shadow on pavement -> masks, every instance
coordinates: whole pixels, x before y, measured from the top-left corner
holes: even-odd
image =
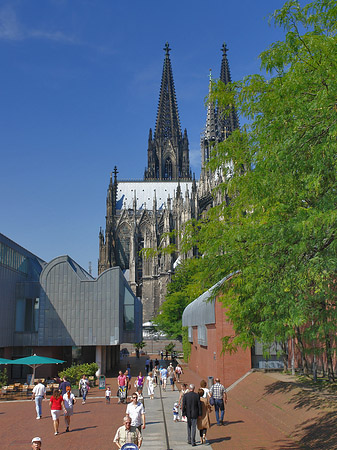
[[[229,436],[225,437],[221,437],[219,438],[207,439],[207,441],[208,441],[210,445],[217,443],[221,443],[222,442],[231,440],[231,437]]]
[[[295,409],[306,408],[309,410],[312,409],[321,409],[323,402],[325,407],[331,407],[335,406],[336,402],[336,395],[319,391],[313,387],[309,387],[302,383],[277,381],[269,385],[265,388],[265,393],[270,395],[278,393],[287,394],[292,393],[292,396],[288,402],[290,404],[294,404]]]
[[[81,431],[94,428],[97,428],[97,426],[86,426],[88,427],[76,428],[72,429],[69,431],[74,432]]]

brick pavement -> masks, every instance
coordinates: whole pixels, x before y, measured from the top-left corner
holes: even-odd
[[[295,378],[281,373],[273,373],[253,372],[228,392],[228,402],[225,415],[225,426],[217,427],[214,412],[210,415],[212,425],[208,433],[208,438],[213,450],[314,450],[337,450],[337,411],[335,394],[319,393],[312,389],[300,387]],[[184,381],[199,385],[200,377],[184,366]]]
[[[207,434],[212,450],[296,450],[303,449],[332,450],[337,449],[337,431],[335,399],[331,401],[314,391],[301,389],[292,378],[277,374],[256,372],[250,375],[229,392],[229,400],[225,417],[226,425],[221,427],[212,426]],[[63,418],[60,419],[60,434],[54,437],[48,402],[43,402],[43,419],[35,420],[35,406],[33,401],[7,402],[0,402],[0,449],[29,449],[31,437],[38,435],[43,439],[43,449],[53,450],[66,449],[83,450],[95,448],[102,450],[117,448],[112,442],[117,427],[121,425],[125,410],[125,405],[117,405],[117,399],[113,398],[110,405],[105,405],[104,392],[95,388],[90,390],[87,402],[84,406],[79,400],[75,406],[75,413],[72,420],[70,433],[66,433]],[[158,399],[152,403],[146,399],[148,425],[144,432],[143,450],[161,450],[165,448],[163,417]],[[178,393],[167,392],[164,396],[164,400],[171,450],[183,450],[190,447],[186,444],[186,424],[172,424],[171,409]],[[132,357],[121,362],[121,368],[126,367],[127,360],[131,362],[133,378],[144,367],[145,357],[137,361]],[[199,385],[200,378],[185,366],[184,370],[183,381]],[[112,393],[116,393],[117,387],[116,378],[106,380],[111,385]],[[214,412],[211,422],[215,423]]]

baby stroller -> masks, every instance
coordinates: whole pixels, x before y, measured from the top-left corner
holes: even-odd
[[[119,399],[120,403],[125,403],[126,401],[126,397],[127,393],[126,386],[120,386],[118,392]]]

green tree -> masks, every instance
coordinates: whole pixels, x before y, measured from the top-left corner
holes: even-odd
[[[143,341],[136,343],[133,344],[135,349],[138,350],[140,350],[144,348],[147,344]]]
[[[160,309],[160,312],[157,316],[154,321],[155,326],[166,334],[171,338],[181,340],[183,335],[182,330],[182,314],[187,305],[212,285],[213,277],[208,278],[203,276],[203,270],[206,270],[206,260],[202,259],[186,259],[178,266],[176,271],[168,288],[166,299]]]
[[[209,168],[223,171],[225,181],[218,187],[228,200],[211,210],[205,219],[191,229],[184,241],[189,245],[197,245],[208,264],[200,269],[203,278],[219,278],[239,269],[240,273],[224,286],[222,298],[237,334],[226,340],[231,344],[252,345],[257,338],[268,345],[276,341],[284,342],[291,337],[297,337],[303,355],[325,351],[329,362],[329,374],[332,379],[332,356],[336,338],[335,331],[337,323],[336,292],[337,247],[336,243],[337,215],[336,177],[337,173],[337,38],[337,1],[317,0],[301,8],[299,1],[291,0],[271,16],[272,21],[285,30],[285,39],[271,45],[261,56],[261,64],[267,75],[251,75],[241,81],[226,85],[220,82],[214,83],[210,100],[225,111],[228,106],[235,105],[241,117],[245,117],[247,124],[214,149]]]

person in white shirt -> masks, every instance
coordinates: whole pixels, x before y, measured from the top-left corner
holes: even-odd
[[[70,418],[73,414],[73,406],[76,402],[76,398],[75,398],[74,394],[71,393],[71,388],[72,387],[68,386],[66,388],[66,392],[63,396],[63,401],[66,412],[65,412],[66,432],[69,432],[70,420]]]
[[[137,428],[141,433],[141,429],[145,429],[145,411],[144,407],[142,403],[138,401],[138,397],[136,393],[132,393],[132,403],[129,403],[126,410],[126,414],[131,418],[131,429],[133,429]]]
[[[111,392],[111,390],[109,386],[108,386],[105,392],[105,394],[106,404],[110,404]]]
[[[41,419],[42,415],[42,402],[43,398],[46,399],[46,387],[42,384],[41,380],[38,380],[38,382],[34,387],[32,393],[32,400],[35,400],[36,412],[37,416],[36,419]]]

